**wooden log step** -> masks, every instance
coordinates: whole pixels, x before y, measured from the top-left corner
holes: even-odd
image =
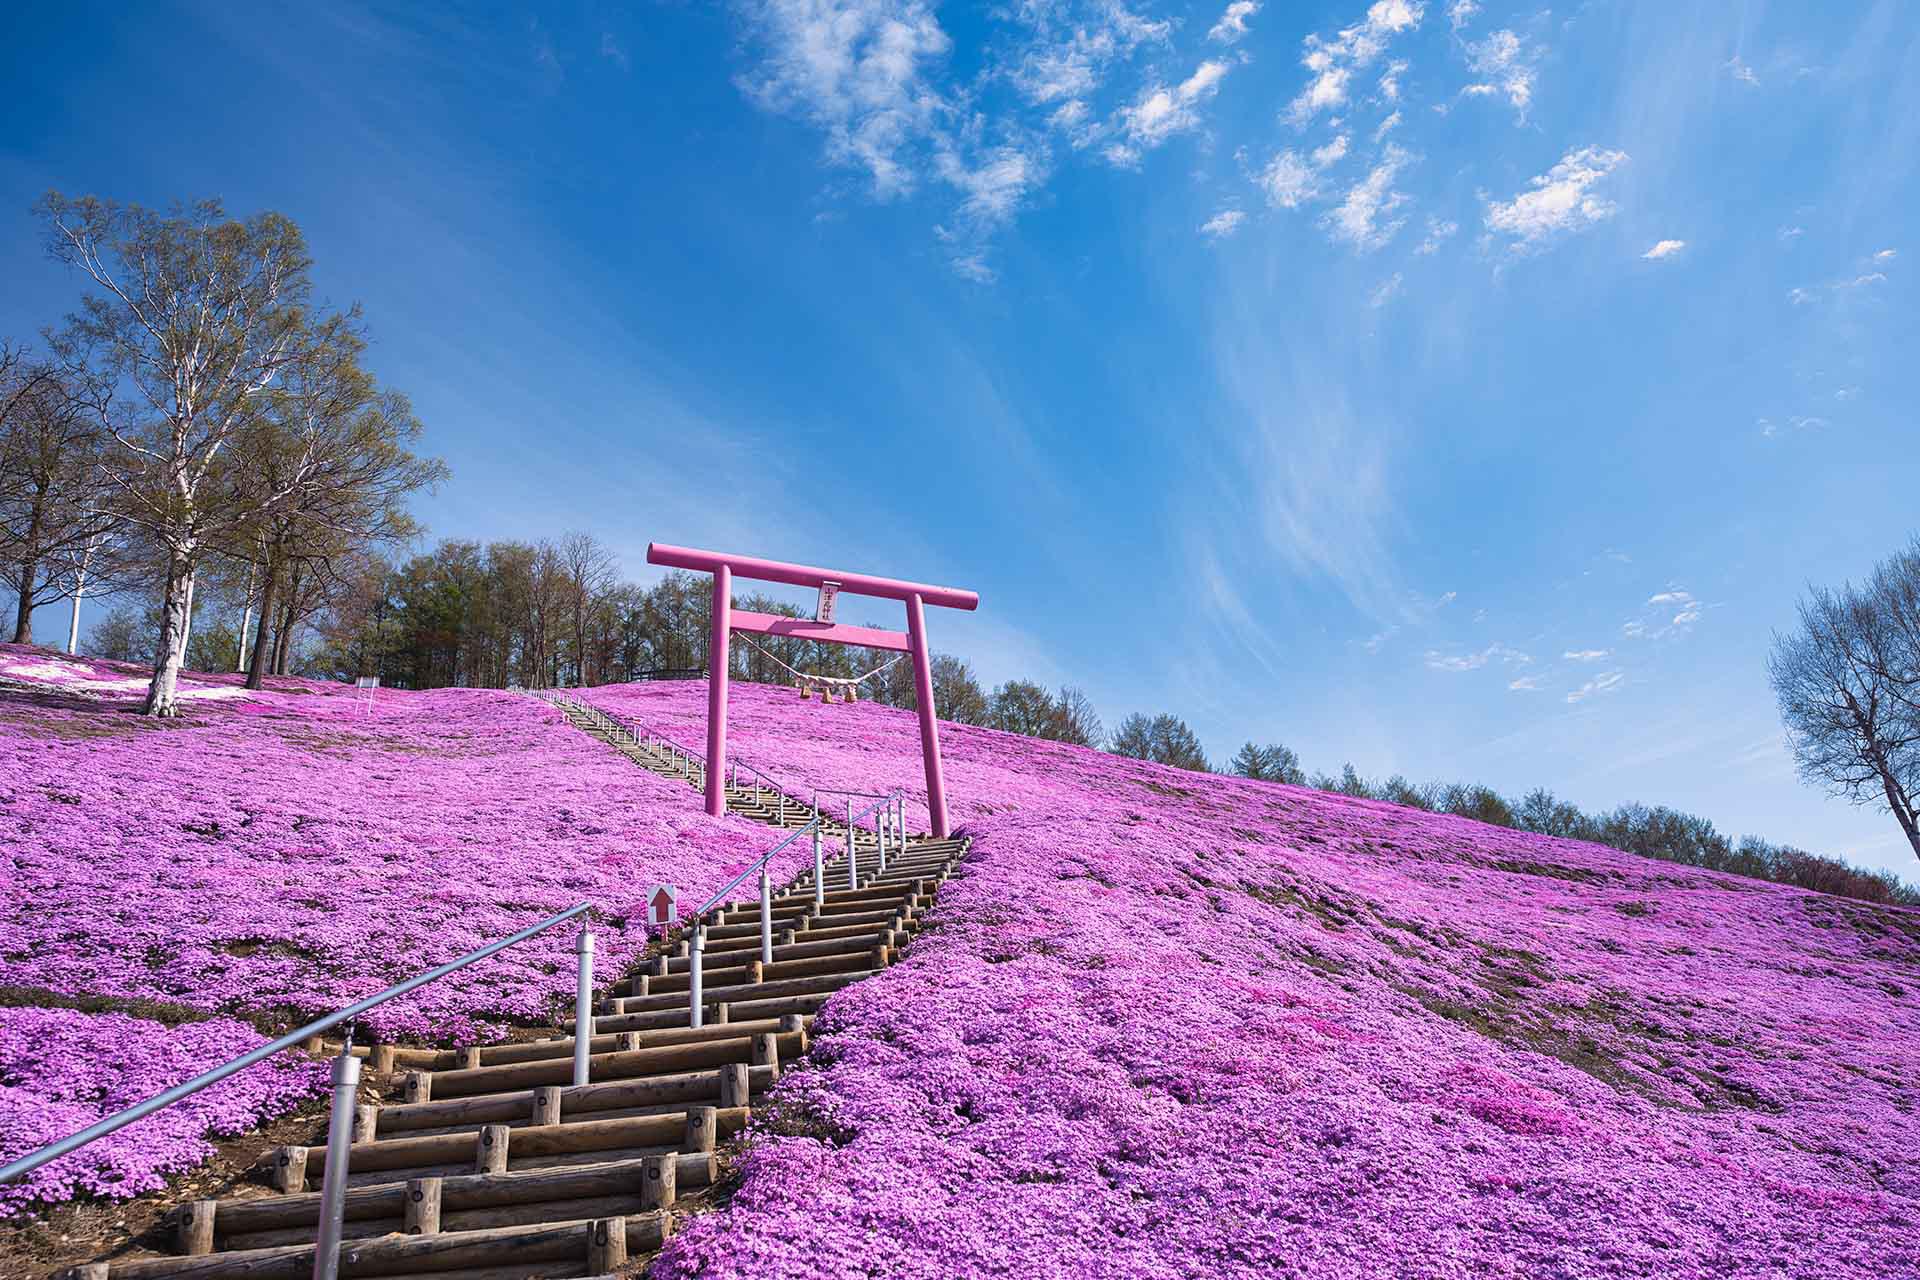
[[[766,975],[758,960],[759,952],[757,948],[751,951],[736,951],[703,957],[703,984],[712,987],[747,985],[760,980]],[[644,996],[686,992],[690,985],[690,971],[677,975],[647,975],[626,985],[633,994],[629,996],[611,996],[601,1006],[611,1008],[614,1001]],[[643,987],[644,991],[633,990]]]
[[[540,1201],[496,1207],[441,1212],[439,1229],[442,1233],[582,1220],[648,1212],[650,1208],[636,1185],[626,1193],[578,1199]],[[223,1246],[228,1251],[267,1248],[292,1244],[311,1244],[317,1225],[311,1224],[230,1236]],[[403,1218],[357,1220],[343,1223],[343,1240],[365,1240],[405,1231]],[[554,1172],[544,1171],[533,1176],[555,1176]],[[575,1170],[556,1171],[568,1175]]]
[[[894,945],[888,930],[864,930],[847,937],[777,945],[773,948],[773,956],[776,963],[792,960],[807,959],[869,949],[872,945]],[[723,951],[707,950],[705,963],[710,965],[719,960],[736,956],[758,958],[759,949],[756,943],[752,948]],[[662,957],[668,975],[687,973],[691,959],[683,956]],[[656,980],[660,975],[649,975]]]
[[[703,988],[703,1004],[709,1004],[742,1000],[759,1000],[831,992],[866,975],[871,970],[864,968],[855,972],[743,985]],[[661,996],[619,997],[608,1002],[612,1014],[662,1011],[689,1004],[687,996],[679,993],[669,993]],[[435,1076],[436,1081],[464,1073],[450,1072]],[[669,1050],[644,1050],[640,1052],[664,1053]],[[616,1054],[603,1056],[613,1060],[623,1056]],[[688,1051],[689,1046],[674,1046],[677,1050]]]
[[[831,992],[807,996],[773,998],[729,1003],[729,1016],[735,1016],[733,1010],[749,1011],[737,1015],[755,1020],[793,1015],[811,1016],[816,1013],[829,997]],[[673,1020],[684,1026],[689,1020],[688,1000],[677,1010],[664,1012],[606,1015],[596,1018],[596,1025],[601,1028],[620,1028],[664,1025]]]
[[[441,1179],[441,1205],[445,1212],[565,1199],[633,1193],[659,1174],[650,1174],[647,1159],[641,1158],[557,1170],[455,1175]],[[221,1236],[299,1227],[311,1230],[318,1220],[322,1196],[319,1191],[218,1201],[215,1214],[216,1233]],[[344,1202],[344,1220],[403,1219],[409,1183],[397,1180],[349,1189]],[[692,1188],[711,1184],[716,1161],[710,1152],[672,1154],[675,1185]]]
[[[761,929],[756,918],[755,922],[738,924],[709,924],[704,928],[709,951],[715,949],[713,944],[722,942],[734,944],[733,949],[750,942],[757,947]],[[776,915],[775,930],[779,932],[789,929],[798,930],[803,927],[812,914],[810,910],[793,912],[783,917]]]
[[[711,1113],[722,1137],[745,1127],[749,1114],[747,1106],[724,1109],[704,1107],[666,1114],[510,1129],[493,1124],[475,1132],[350,1144],[348,1159],[350,1178],[407,1171],[425,1171],[417,1176],[444,1176],[444,1169],[463,1169],[472,1172],[505,1173],[513,1161],[536,1162],[555,1156],[603,1156],[607,1152],[624,1152],[638,1148],[663,1149],[686,1141],[704,1113]],[[308,1175],[318,1182],[324,1175],[326,1147],[307,1148]]]
[[[540,1100],[534,1089],[468,1096],[433,1102],[393,1104],[378,1108],[375,1132],[381,1140],[429,1129],[442,1130],[493,1123],[523,1126],[538,1123],[565,1123],[588,1113],[672,1104],[711,1103],[720,1097],[723,1068],[661,1075],[582,1086],[554,1086],[560,1105],[559,1120],[539,1120]],[[752,1068],[761,1074],[753,1087],[756,1092],[770,1088],[775,1074],[764,1068]],[[775,1017],[753,1023],[765,1033],[777,1033],[782,1022]]]
[[[761,1019],[749,1024],[730,1019],[729,1023],[698,1028],[687,1026],[594,1036],[591,1043],[593,1053],[603,1052],[600,1047],[604,1042],[608,1051],[621,1051],[620,1040],[625,1034],[639,1034],[641,1048],[723,1039],[783,1030],[777,1019]],[[572,1035],[513,1043],[482,1050],[482,1065],[487,1066],[560,1057],[571,1059],[574,1041]]]
[[[483,1268],[507,1276],[567,1274],[566,1270],[543,1269],[542,1264],[567,1263],[579,1267],[572,1274],[585,1274],[594,1219],[587,1219],[415,1235],[394,1235],[346,1243],[340,1253],[340,1274],[351,1280],[430,1274],[446,1279]],[[110,1264],[111,1280],[308,1280],[314,1269],[314,1245],[310,1244],[235,1251],[192,1257],[130,1259]],[[620,1218],[628,1257],[659,1249],[673,1230],[670,1213],[657,1211],[630,1213]]]
[[[781,961],[760,968],[761,983],[861,970],[870,967],[871,946],[886,944],[873,943],[862,949],[847,949],[840,953],[805,959]],[[691,973],[682,973],[649,978],[648,995],[683,993],[689,990]],[[726,975],[745,975],[748,971],[744,968],[703,970],[703,985],[719,988],[742,985],[737,977],[731,979]]]
[[[807,932],[812,932],[814,926],[824,929],[842,928],[859,925],[874,927],[889,926],[895,917],[904,914],[916,914],[916,909],[907,904],[895,909],[851,912],[840,912],[829,908],[826,913],[814,917]]]
[[[834,926],[808,930],[796,936],[804,941],[823,940],[835,940],[869,935],[877,931],[874,925],[856,924],[845,926]],[[894,932],[908,931],[914,928],[913,919],[902,913],[879,926]]]
[[[830,884],[823,896],[827,904],[899,898],[904,890],[883,885],[878,887],[867,885],[851,890],[844,887],[835,887]],[[785,902],[812,904],[814,897],[810,885],[804,892],[791,891],[774,899],[776,910]],[[757,919],[757,903],[748,904],[755,919]]]
[[[750,1059],[753,1044],[748,1036],[737,1035],[726,1038],[590,1056],[589,1081],[614,1080],[662,1073],[701,1070]],[[511,1091],[549,1085],[570,1085],[573,1080],[571,1059],[554,1059],[434,1073],[431,1077],[431,1099]],[[782,1061],[799,1056],[805,1051],[804,1031],[778,1032],[776,1039]],[[835,979],[812,979],[800,981],[825,982]]]

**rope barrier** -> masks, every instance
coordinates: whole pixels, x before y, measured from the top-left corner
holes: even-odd
[[[836,688],[842,691],[844,701],[854,701],[856,686],[882,673],[908,655],[899,654],[864,674],[854,677],[825,676],[801,672],[767,650],[746,634],[740,634],[738,638],[775,665],[794,677],[798,683],[803,699],[810,698],[814,686],[821,686],[823,702],[831,700],[832,692]]]

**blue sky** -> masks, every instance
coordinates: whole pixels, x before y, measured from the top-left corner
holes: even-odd
[[[1111,725],[1131,710],[1178,710],[1220,759],[1249,737],[1293,744],[1311,768],[1547,786],[1591,808],[1638,798],[1912,874],[1892,822],[1795,782],[1764,677],[1764,653],[1803,584],[1859,575],[1915,532],[1915,156],[1920,153],[1920,11],[1907,4],[1587,3],[1560,9],[1448,0],[1180,5],[820,2],[473,9],[455,17],[347,6],[15,6],[1,21],[0,332],[27,336],[71,307],[78,284],[46,261],[27,206],[48,187],[152,203],[213,193],[238,212],[279,208],[306,229],[326,296],[366,306],[380,375],[411,395],[454,479],[420,509],[434,536],[533,537],[586,527],[616,546],[637,578],[648,539],[732,548],[977,588],[981,613],[933,617],[933,636],[993,681],[1021,675],[1085,686]]]

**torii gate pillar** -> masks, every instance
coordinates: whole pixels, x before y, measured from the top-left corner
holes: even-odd
[[[730,634],[734,630],[908,652],[913,663],[930,829],[936,839],[950,835],[924,614],[925,604],[969,610],[977,609],[978,595],[969,591],[660,544],[649,544],[647,558],[650,564],[714,574],[709,655],[709,713],[705,791],[707,813],[717,817],[726,811],[726,743]],[[905,605],[907,633],[833,623],[829,616],[806,621],[732,608],[732,583],[734,576],[820,589],[831,583],[837,593],[897,600]]]

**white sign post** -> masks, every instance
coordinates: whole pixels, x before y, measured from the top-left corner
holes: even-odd
[[[658,885],[649,895],[647,901],[648,921],[650,925],[665,928],[675,923],[678,917],[677,900],[677,889],[671,885]]]
[[[823,581],[820,586],[814,621],[824,624],[832,624],[835,605],[840,588],[840,583],[833,581]]]
[[[363,711],[368,710],[372,707],[377,690],[380,685],[380,676],[358,676],[356,680],[356,689],[366,691],[366,701]]]

